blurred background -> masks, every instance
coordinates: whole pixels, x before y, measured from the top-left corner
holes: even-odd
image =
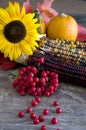
[[[52,8],[53,8],[57,11],[59,12],[57,13],[65,13],[71,15],[76,18],[77,22],[81,24],[85,27],[86,27],[86,0],[54,0],[53,5],[52,3]],[[23,4],[21,3],[28,1],[26,0],[0,0],[0,7],[4,7],[4,8],[8,5],[9,1],[13,1],[12,2],[16,1],[20,3],[21,6]],[[31,5],[33,5],[33,9],[36,9],[37,2],[41,2],[44,0],[30,0]]]
[[[60,13],[65,12],[63,13],[72,14],[86,14],[86,0],[55,0],[53,3],[52,7],[53,7]],[[8,4],[9,0],[5,0],[0,0],[0,7],[6,7]],[[37,2],[41,2],[43,0],[30,0],[30,1],[33,5],[34,9]],[[17,1],[21,4],[27,0],[10,0],[11,1]]]

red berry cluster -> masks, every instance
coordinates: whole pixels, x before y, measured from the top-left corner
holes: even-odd
[[[44,122],[46,119],[45,115],[46,117],[49,113],[49,110],[45,108],[43,110],[41,114],[40,113],[38,117],[34,111],[33,112],[33,107],[35,107],[39,104],[37,103],[40,103],[40,99],[41,101],[40,97],[34,97],[36,98],[31,101],[31,106],[30,106],[26,108],[26,112],[29,113],[29,116],[31,120],[32,120],[35,125],[41,123],[39,122]],[[55,108],[55,112],[58,114],[62,113],[62,109],[59,107],[57,106],[59,105],[58,101],[54,101],[53,104],[53,106],[56,106],[58,108]],[[56,117],[52,117],[51,120],[51,122],[53,125],[58,124],[58,118]],[[24,117],[24,114],[26,114],[22,111],[18,113],[18,115],[20,118]],[[47,130],[47,127],[44,125],[43,124],[40,128],[40,130]],[[60,128],[57,128],[57,130],[60,130]]]
[[[58,76],[55,72],[51,72],[47,70],[46,71],[40,68],[38,68],[34,66],[29,66],[29,65],[26,67],[24,67],[20,69],[19,73],[19,77],[13,82],[12,86],[16,88],[16,92],[17,91],[21,94],[19,95],[25,96],[26,94],[27,93],[34,96],[43,96],[41,95],[49,96],[53,94],[57,89],[59,85],[58,80]],[[44,58],[40,58],[39,61],[40,65],[44,62]]]
[[[46,71],[41,68],[40,65],[44,63],[44,58],[42,58],[44,57],[40,58],[38,62],[38,67],[40,68],[38,68],[34,66],[29,66],[29,65],[20,69],[18,78],[13,82],[12,86],[16,88],[16,91],[20,93],[20,95],[25,96],[27,92],[30,96],[31,95],[35,96],[35,99],[32,100],[30,106],[26,108],[26,112],[29,113],[30,120],[31,118],[34,124],[39,124],[40,122],[44,122],[46,118],[46,117],[49,113],[49,110],[46,108],[43,109],[42,113],[37,116],[35,112],[33,110],[34,107],[38,106],[38,103],[39,105],[41,98],[40,100],[40,96],[44,95],[48,97],[49,96],[50,96],[57,90],[59,85],[58,80],[58,76],[55,72],[51,72],[47,70]],[[55,125],[56,124],[58,123],[58,119],[56,117],[52,117],[51,122],[51,123]],[[18,114],[19,117],[22,118],[23,118],[25,113],[22,111],[21,110]],[[62,109],[57,107],[55,110],[56,113],[59,114],[62,112]],[[47,130],[47,127],[44,125],[42,125],[40,129],[41,130]],[[58,106],[60,104],[56,101],[54,101],[53,104],[54,106]]]

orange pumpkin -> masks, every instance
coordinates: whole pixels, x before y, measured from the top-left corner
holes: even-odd
[[[60,14],[54,17],[49,23],[47,27],[47,34],[49,38],[56,38],[68,40],[75,41],[77,37],[78,33],[78,26],[76,21],[72,16],[64,14],[63,12],[62,14]]]

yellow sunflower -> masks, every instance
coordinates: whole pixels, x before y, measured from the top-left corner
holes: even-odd
[[[36,49],[36,48],[38,45],[37,41],[39,40],[39,35],[37,31],[37,28],[41,25],[37,24],[37,19],[35,18],[34,17],[35,14],[34,13],[30,13],[26,14],[25,9],[23,6],[21,10],[20,11],[20,6],[16,1],[14,4],[11,2],[9,2],[9,6],[6,9],[0,8],[0,51],[5,54],[4,55],[5,57],[9,57],[11,61],[12,60],[15,60],[23,54],[21,53],[27,53],[25,54],[31,55],[33,54],[33,50]]]

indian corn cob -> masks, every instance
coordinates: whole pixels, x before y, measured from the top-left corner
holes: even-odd
[[[85,42],[81,42],[75,41],[77,42],[73,42],[66,40],[52,39],[46,38],[42,38],[40,42],[39,43],[39,47],[32,57],[31,56],[31,60],[29,60],[28,64],[32,64],[33,66],[33,64],[37,65],[38,64],[38,60],[40,57],[44,57],[45,58],[45,62],[40,66],[43,67],[45,69],[47,69],[51,71],[57,72],[59,75],[60,79],[74,82],[74,81],[80,84],[81,82],[84,85],[86,85],[86,44]]]
[[[66,40],[62,40],[56,39],[56,40],[45,38],[46,39],[42,39],[40,46],[40,49],[47,52],[48,53],[54,55],[56,57],[60,57],[61,59],[65,59],[65,60],[79,64],[82,64],[86,66],[86,53],[84,50],[83,52],[83,48],[85,51],[86,47],[85,49],[86,46],[86,43],[81,42],[83,43],[77,41],[75,42],[68,41]]]

